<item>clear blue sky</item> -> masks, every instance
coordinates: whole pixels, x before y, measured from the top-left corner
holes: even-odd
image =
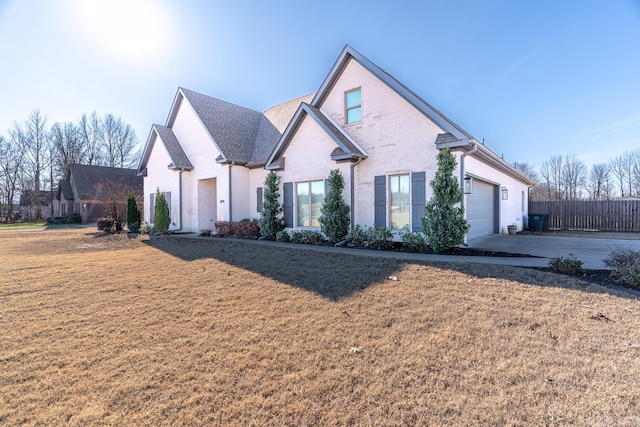
[[[404,83],[508,161],[528,161],[537,166],[552,155],[576,154],[588,164],[605,161],[627,149],[640,148],[640,0],[521,1],[517,0],[350,1],[146,0],[0,0],[0,134],[6,134],[13,121],[22,121],[37,107],[50,122],[75,120],[84,112],[113,113],[133,125],[143,145],[152,123],[164,124],[178,85],[261,111],[268,107],[317,90],[346,42]]]

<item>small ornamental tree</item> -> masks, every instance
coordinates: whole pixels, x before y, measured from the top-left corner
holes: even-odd
[[[275,172],[271,171],[267,176],[264,183],[263,204],[261,214],[258,222],[262,236],[269,240],[275,240],[278,232],[284,229],[282,222],[281,215],[283,209],[279,202],[280,193],[279,188],[280,178]]]
[[[350,218],[350,207],[344,200],[343,195],[344,185],[345,187],[344,179],[339,169],[332,170],[328,178],[328,191],[324,199],[321,209],[321,215],[319,219],[322,231],[325,235],[332,243],[336,243],[344,239],[349,232]]]
[[[154,228],[156,231],[160,231],[164,232],[168,231],[170,224],[170,218],[169,209],[166,198],[165,193],[162,193],[157,189],[155,200],[154,217]]]
[[[458,182],[453,173],[457,163],[448,146],[439,152],[437,159],[438,168],[434,178],[430,184],[433,190],[433,196],[425,207],[425,215],[422,219],[423,229],[429,240],[429,245],[435,252],[441,252],[464,243],[464,235],[469,231],[469,224],[464,218],[464,209],[460,206],[456,206],[462,201],[463,195]]]
[[[129,193],[127,208],[127,226],[129,230],[134,233],[138,232],[140,226],[141,216],[140,211],[138,207],[135,195],[133,192]]]

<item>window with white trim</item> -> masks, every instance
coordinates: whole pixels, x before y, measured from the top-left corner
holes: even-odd
[[[345,92],[345,123],[348,124],[357,123],[362,121],[362,97],[361,88],[360,88]]]
[[[296,227],[320,227],[319,218],[321,214],[321,208],[324,198],[324,180],[302,182],[296,183],[297,220]]]
[[[389,205],[390,211],[389,215],[390,225],[391,229],[402,229],[409,228],[411,223],[410,177],[409,174],[389,176]]]

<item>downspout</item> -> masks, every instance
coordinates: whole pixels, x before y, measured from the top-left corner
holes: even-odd
[[[464,185],[465,167],[464,161],[466,156],[474,153],[477,151],[478,147],[477,143],[471,142],[472,148],[464,153],[460,156],[460,185],[463,193],[463,197],[461,201],[461,208],[464,209],[465,205]],[[464,239],[463,245],[466,246],[468,245],[467,234],[465,234]],[[466,220],[466,212],[464,212],[465,218]]]
[[[466,156],[474,153],[477,151],[478,147],[477,143],[471,142],[472,148],[464,153],[460,156],[460,185],[462,190],[464,194],[464,183],[465,169],[465,165],[464,161]],[[461,206],[464,210],[465,198],[463,194],[463,198],[461,202]]]
[[[355,167],[359,165],[364,159],[362,157],[358,157],[358,160],[350,166],[350,200],[351,208],[350,229],[352,230],[354,229],[355,213],[355,208],[354,210],[355,202]]]
[[[178,225],[178,229],[175,231],[182,231],[182,214],[183,196],[182,179],[182,175],[184,171],[184,168],[180,168],[179,173],[179,208]]]
[[[229,184],[228,188],[229,216],[229,221],[232,221],[232,171],[231,167],[235,165],[235,161],[231,161],[229,164],[228,173],[228,180]]]

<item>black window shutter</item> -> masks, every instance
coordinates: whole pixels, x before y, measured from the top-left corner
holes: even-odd
[[[292,228],[293,226],[293,215],[294,211],[293,206],[293,182],[287,182],[283,184],[283,207],[284,215],[285,227]]]
[[[422,218],[424,215],[424,210],[426,202],[426,176],[425,172],[412,173],[411,178],[412,205],[411,218],[411,230],[414,232],[418,232],[422,231]]]
[[[386,226],[386,176],[374,176],[374,225],[379,226]]]
[[[258,187],[257,190],[257,212],[262,212],[263,206],[263,189],[262,187]]]

